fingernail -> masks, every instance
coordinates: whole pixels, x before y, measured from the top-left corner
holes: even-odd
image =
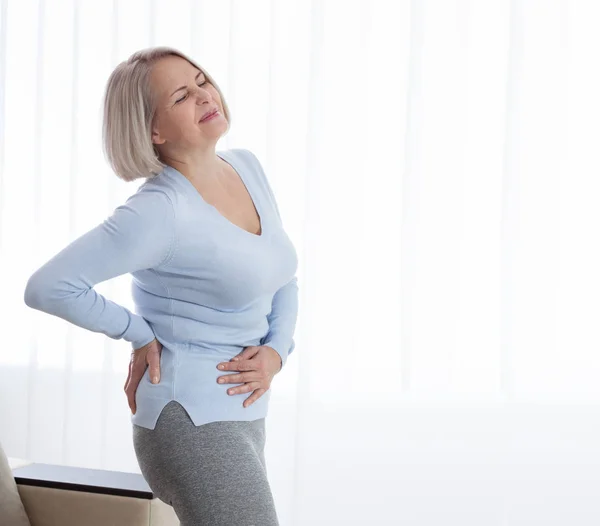
[[[156,384],[157,382],[158,384],[159,380],[158,376],[154,376],[152,379],[152,383]]]
[[[224,369],[224,365],[219,365],[218,368],[222,370]]]

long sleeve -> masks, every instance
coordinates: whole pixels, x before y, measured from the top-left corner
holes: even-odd
[[[160,266],[172,258],[174,242],[174,208],[168,196],[163,192],[145,189],[130,196],[125,203],[116,208],[110,217],[71,243],[36,271],[28,280],[24,294],[24,301],[30,307],[59,317],[80,327],[103,334],[113,339],[123,339],[131,343],[134,350],[152,341],[155,337],[153,330],[144,318],[107,299],[93,289],[96,284],[124,274]]]
[[[288,357],[293,351],[295,347],[294,335],[297,318],[298,308],[298,288],[296,275],[289,282],[278,290],[275,294],[272,303],[272,309],[267,318],[269,323],[269,330],[267,334],[263,339],[261,345],[267,345],[273,348],[280,354],[282,362],[281,369],[284,367]]]
[[[282,362],[281,369],[285,366],[288,356],[295,350],[294,334],[297,320],[299,303],[298,296],[298,282],[295,275],[291,280],[280,288],[274,295],[272,302],[272,310],[268,316],[269,330],[267,334],[263,339],[261,345],[267,345],[273,348],[280,354]],[[280,221],[282,220],[275,196],[267,177],[258,158],[249,150],[243,149],[247,156],[252,160],[263,180],[273,206]]]

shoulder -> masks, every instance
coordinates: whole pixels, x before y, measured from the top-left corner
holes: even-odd
[[[155,212],[171,209],[173,205],[169,192],[151,183],[146,182],[139,187],[136,192],[130,195],[126,200],[124,204],[129,205],[135,208],[144,209],[154,209]]]
[[[141,207],[148,208],[153,206],[169,210],[174,208],[174,204],[176,192],[171,180],[160,173],[159,175],[145,180],[132,195],[130,195],[126,202],[134,204]]]
[[[107,223],[118,225],[123,229],[138,231],[143,230],[169,229],[173,223],[175,214],[173,202],[166,191],[150,181],[146,181],[132,194],[114,210]]]
[[[232,148],[230,149],[221,151],[220,153],[224,154],[225,157],[231,157],[238,161],[242,163],[253,167],[262,170],[262,167],[256,155],[251,151],[247,149],[241,148]]]
[[[151,184],[144,183],[123,202],[115,208],[112,212],[102,223],[101,230],[114,247],[121,250],[148,254],[152,252],[154,256],[152,266],[162,264],[171,252],[174,245],[174,208],[167,194]],[[148,247],[153,247],[149,252]]]

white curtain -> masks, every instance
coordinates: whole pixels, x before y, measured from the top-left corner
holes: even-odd
[[[300,310],[294,352],[284,371],[273,380],[266,450],[269,474],[282,525],[522,526],[600,525],[600,205],[600,4],[594,0],[158,0],[152,1],[0,0],[0,440],[9,455],[44,462],[139,472],[132,445],[129,411],[124,391],[130,347],[25,307],[22,292],[31,273],[69,242],[102,221],[137,188],[114,177],[101,155],[101,96],[110,71],[135,50],[153,45],[171,45],[191,55],[219,81],[232,111],[232,128],[219,147],[248,147],[260,158],[272,183],[287,230],[299,253]],[[98,285],[104,295],[132,309],[128,275]]]

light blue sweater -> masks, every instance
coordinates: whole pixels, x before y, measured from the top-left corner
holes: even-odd
[[[258,159],[247,149],[230,149],[216,153],[236,170],[249,191],[262,223],[262,235],[255,235],[235,225],[208,203],[181,172],[168,166],[158,175],[148,179],[106,220],[71,243],[36,271],[28,280],[23,299],[28,306],[62,318],[73,324],[115,339],[124,339],[137,349],[157,338],[162,345],[160,383],[151,384],[148,367],[136,391],[136,413],[130,417],[133,423],[153,430],[163,407],[173,399],[182,404],[196,425],[217,421],[237,420],[249,421],[266,417],[271,393],[270,389],[246,409],[242,404],[252,393],[228,395],[226,390],[242,384],[217,384],[217,378],[235,372],[217,370],[217,364],[229,360],[248,346],[269,345],[281,355],[283,368],[295,345],[293,337],[298,311],[297,254],[283,227],[273,192]],[[136,314],[94,291],[94,285],[126,273],[132,274],[132,293]]]

